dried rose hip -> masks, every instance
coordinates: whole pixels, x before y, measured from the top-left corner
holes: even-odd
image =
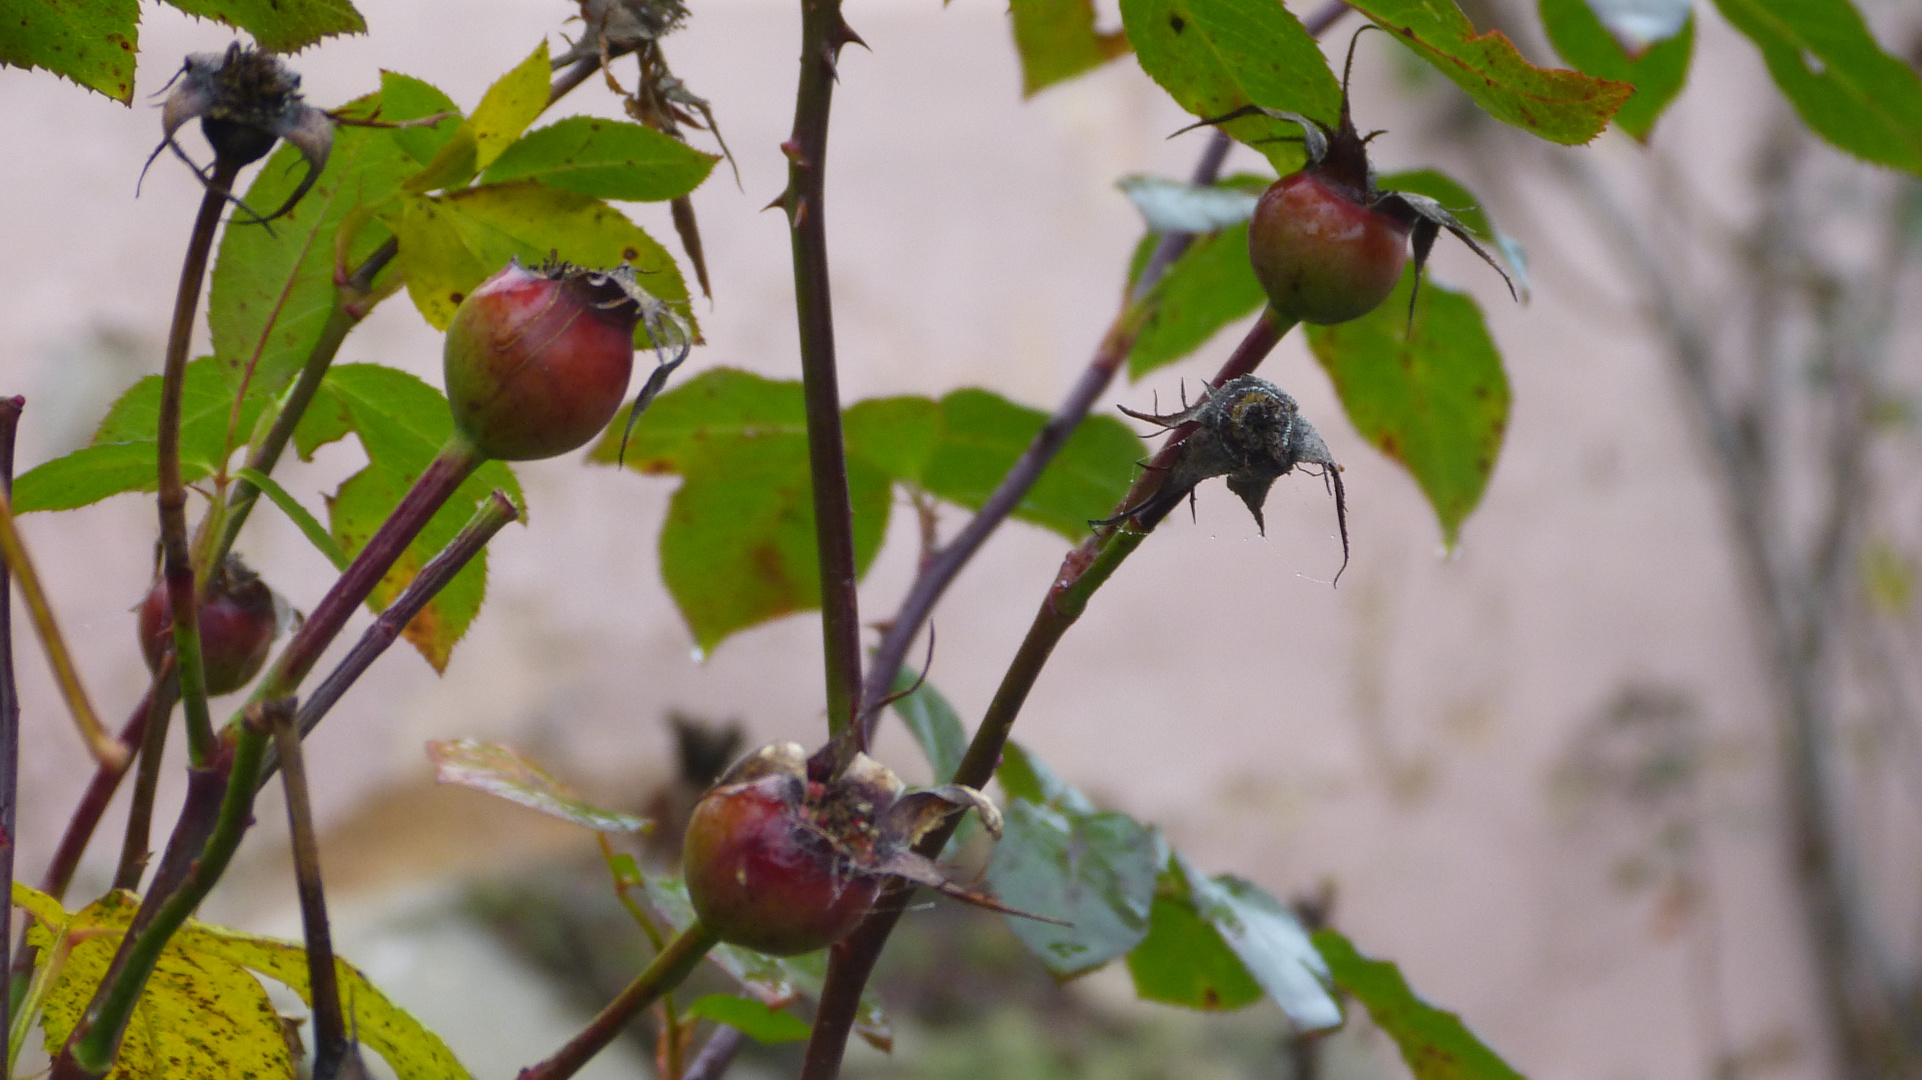
[[[762,747],[734,766],[695,808],[686,835],[682,860],[689,896],[700,919],[721,941],[776,955],[795,955],[820,949],[845,937],[863,919],[886,884],[901,878],[995,910],[1016,914],[987,897],[949,881],[932,861],[910,850],[917,840],[955,814],[974,808],[992,834],[999,836],[1000,815],[993,805],[973,789],[954,785],[905,793],[891,770],[860,753],[840,778],[826,783],[808,781],[805,751],[798,744],[783,742]]]
[[[231,693],[245,686],[262,669],[279,631],[279,613],[273,591],[236,556],[231,555],[207,587],[197,611],[205,685],[209,695]],[[164,580],[156,583],[140,607],[137,622],[140,645],[150,670],[156,670],[172,645],[173,613]]]
[[[633,270],[625,265],[603,273],[553,262],[531,271],[514,260],[461,301],[446,334],[444,356],[446,388],[457,427],[483,455],[507,461],[553,457],[584,445],[606,426],[621,406],[632,369],[634,333],[646,306],[659,304],[634,284]]]

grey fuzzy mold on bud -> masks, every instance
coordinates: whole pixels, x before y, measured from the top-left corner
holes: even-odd
[[[1318,466],[1334,491],[1346,566],[1348,551],[1344,492],[1338,464],[1310,421],[1302,415],[1294,398],[1271,383],[1253,375],[1244,375],[1207,390],[1200,401],[1175,413],[1160,415],[1141,413],[1122,408],[1127,415],[1169,429],[1193,423],[1195,429],[1181,442],[1177,456],[1167,468],[1159,487],[1144,499],[1111,518],[1092,524],[1111,527],[1131,520],[1136,528],[1149,531],[1203,481],[1219,476],[1246,505],[1265,536],[1263,508],[1274,481],[1301,466]]]
[[[308,167],[307,174],[282,206],[264,217],[234,200],[254,223],[263,224],[289,212],[310,189],[327,163],[333,143],[334,123],[325,112],[306,104],[299,93],[300,77],[271,53],[234,44],[223,53],[202,53],[189,56],[172,83],[162,111],[163,141],[148,161],[149,166],[162,149],[171,149],[207,184],[209,173],[194,163],[176,141],[177,131],[190,120],[198,119],[219,163],[238,168],[264,157],[282,139],[300,151]]]

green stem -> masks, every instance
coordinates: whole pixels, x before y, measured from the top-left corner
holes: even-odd
[[[826,695],[830,732],[837,735],[849,727],[858,713],[861,676],[856,565],[839,395],[824,218],[824,176],[830,106],[840,49],[855,38],[842,19],[839,0],[802,0],[802,60],[792,136],[782,147],[790,162],[785,207],[790,225],[822,604]]]
[[[718,941],[712,932],[697,920],[671,940],[642,973],[595,1017],[577,1036],[548,1059],[521,1072],[516,1080],[562,1080],[573,1075],[612,1041],[639,1012],[679,985]]]
[[[163,578],[173,616],[172,644],[184,713],[190,762],[203,767],[217,750],[209,712],[198,629],[198,601],[186,519],[186,492],[180,468],[179,442],[183,388],[193,325],[221,210],[225,207],[241,165],[236,159],[219,155],[207,182],[183,263],[166,354],[157,423],[157,493]]]
[[[113,888],[134,891],[138,888],[150,855],[152,812],[159,781],[170,717],[177,690],[171,671],[172,657],[163,659],[163,677],[147,698],[149,710],[143,726],[134,788],[131,793],[120,861],[113,882]]]
[[[195,910],[224,871],[252,819],[256,776],[269,738],[273,715],[291,712],[292,701],[285,700],[251,705],[235,740],[232,765],[214,829],[180,884],[159,906],[152,918],[134,937],[120,969],[96,991],[93,1001],[52,1069],[55,1080],[73,1080],[104,1075],[113,1066],[126,1026],[168,940]]]

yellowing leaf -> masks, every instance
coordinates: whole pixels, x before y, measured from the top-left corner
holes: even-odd
[[[450,741],[432,741],[427,744],[428,755],[435,763],[438,782],[469,787],[594,830],[606,832],[631,833],[647,828],[648,820],[588,803],[526,756],[508,746],[463,739]]]
[[[503,76],[491,86],[463,127],[474,135],[477,167],[484,169],[521,135],[547,105],[550,90],[549,75],[551,68],[546,42],[544,38],[526,60]]]

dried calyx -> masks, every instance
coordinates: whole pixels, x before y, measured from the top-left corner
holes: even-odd
[[[685,879],[695,911],[720,940],[776,955],[794,955],[825,947],[852,932],[890,881],[904,880],[995,911],[1026,916],[949,879],[933,861],[912,850],[916,842],[960,813],[973,809],[992,836],[1000,836],[1002,818],[992,803],[974,789],[954,784],[907,792],[891,769],[860,753],[835,781],[809,781],[806,754],[798,743],[780,742],[761,747],[732,767],[698,804],[691,819],[683,852]]]
[[[1169,430],[1193,423],[1194,429],[1179,445],[1175,460],[1165,468],[1159,487],[1141,501],[1097,525],[1114,526],[1130,520],[1138,530],[1149,531],[1203,481],[1221,475],[1229,488],[1242,499],[1265,534],[1263,506],[1274,481],[1301,466],[1318,466],[1334,493],[1346,567],[1349,549],[1345,517],[1345,495],[1339,467],[1313,425],[1301,414],[1294,399],[1271,383],[1252,375],[1244,375],[1205,391],[1202,400],[1173,414],[1155,415],[1123,409],[1128,415]]]
[[[306,104],[299,93],[300,78],[270,53],[233,44],[223,53],[194,54],[186,59],[163,106],[163,141],[148,162],[169,147],[207,184],[211,173],[193,162],[175,140],[178,129],[196,117],[219,162],[237,169],[266,155],[276,141],[284,139],[302,153],[308,167],[306,175],[281,207],[264,217],[223,191],[258,224],[287,214],[309,190],[325,166],[333,142],[333,122],[325,112]]]

